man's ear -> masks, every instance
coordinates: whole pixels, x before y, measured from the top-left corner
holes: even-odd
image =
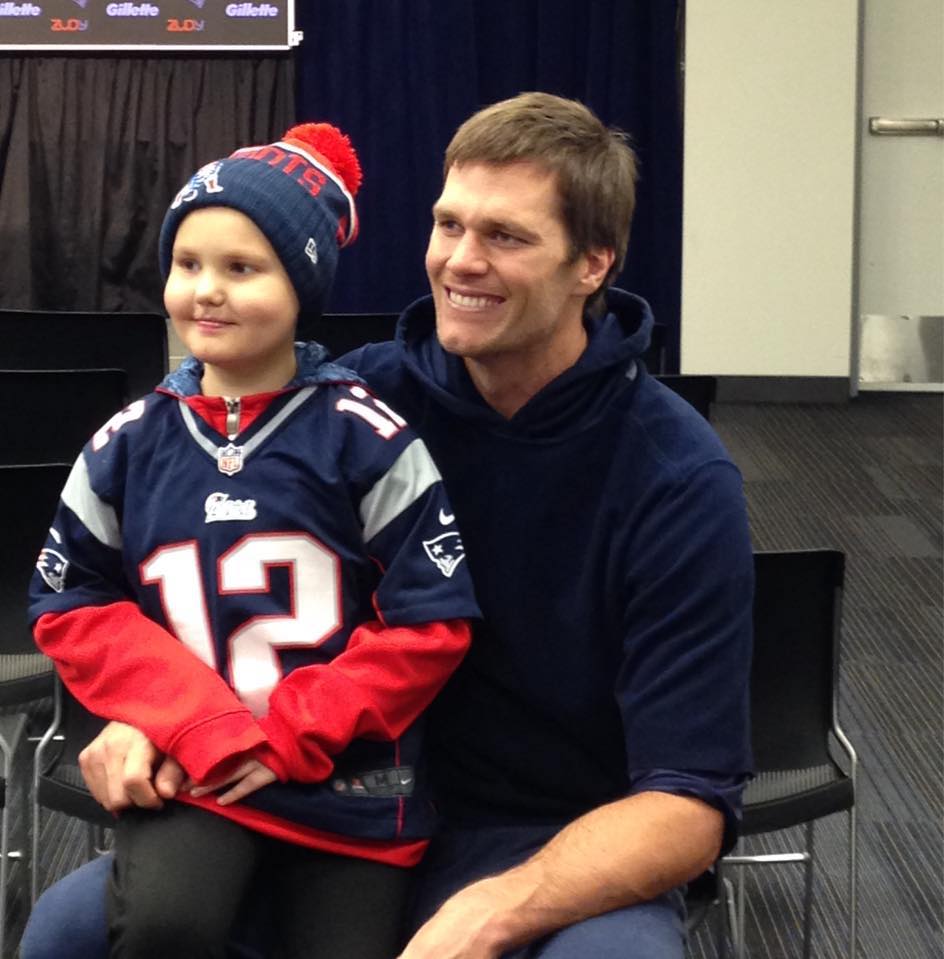
[[[615,252],[610,248],[599,248],[590,250],[581,255],[582,266],[578,278],[578,287],[576,291],[583,295],[590,296],[600,288],[615,260]]]

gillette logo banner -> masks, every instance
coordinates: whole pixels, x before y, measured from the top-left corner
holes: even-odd
[[[156,6],[148,3],[136,4],[129,2],[123,3],[109,3],[104,10],[109,17],[156,17],[160,15],[160,9]]]
[[[42,13],[42,8],[31,3],[25,3],[19,4],[11,2],[2,2],[0,5],[0,16],[9,17],[39,17]]]
[[[265,17],[271,18],[279,16],[279,8],[271,4],[256,4],[245,2],[243,3],[231,3],[226,6],[225,12],[228,17],[239,18],[258,18]]]
[[[294,4],[285,0],[0,0],[0,58],[5,51],[66,49],[77,50],[148,50],[148,56],[185,50],[278,51],[291,49],[301,43],[302,33],[294,27]],[[0,115],[4,92],[0,80]]]

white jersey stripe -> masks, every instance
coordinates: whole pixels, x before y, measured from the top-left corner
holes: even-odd
[[[86,460],[84,454],[78,457],[72,469],[61,494],[61,500],[78,518],[95,538],[104,545],[117,550],[122,548],[122,539],[119,524],[115,510],[97,495],[91,488]]]
[[[390,468],[377,482],[361,501],[360,514],[363,525],[364,542],[368,542],[420,497],[428,488],[441,479],[439,472],[432,460],[424,443],[418,438],[406,447]]]

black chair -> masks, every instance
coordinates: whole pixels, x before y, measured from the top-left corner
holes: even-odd
[[[12,859],[20,859],[20,853],[10,849],[10,824],[9,795],[11,791],[7,788],[12,776],[16,754],[24,738],[27,720],[26,714],[20,713],[5,713],[0,716],[0,754],[2,758],[0,768],[0,956],[6,956],[5,946],[6,928],[8,862]]]
[[[367,343],[388,341],[393,338],[398,314],[394,313],[366,313],[362,314],[326,314],[318,318],[307,316],[300,317],[296,338],[303,341],[314,340],[324,345],[335,358]]]
[[[68,463],[17,466],[0,466],[0,501],[7,505],[0,535],[0,706],[16,705],[52,695],[52,667],[50,661],[36,650],[27,624],[26,605],[28,585],[54,513],[60,492],[70,471]]]
[[[43,808],[80,819],[88,824],[87,853],[89,858],[102,850],[104,830],[114,825],[114,818],[95,800],[85,784],[78,762],[78,754],[104,727],[106,721],[84,710],[57,677],[55,683],[53,720],[36,746],[33,765],[32,802],[31,901],[35,903],[40,891],[40,840]]]
[[[715,399],[717,388],[717,378],[711,375],[679,374],[657,374],[655,378],[690,403],[706,420],[710,420],[710,412],[711,406]]]
[[[805,824],[805,851],[756,855],[734,854],[722,860],[723,868],[739,866],[738,956],[744,951],[744,907],[743,868],[756,864],[803,863],[805,869],[803,944],[805,958],[810,957],[814,853],[814,820],[844,810],[849,816],[849,959],[855,959],[857,942],[856,752],[838,723],[838,689],[841,606],[844,578],[844,553],[824,550],[755,553],[754,650],[751,684],[751,708],[756,775],[745,791],[742,836],[750,836]]]
[[[128,377],[123,369],[69,369],[65,370],[0,370],[0,464],[7,465],[73,461],[86,441],[116,412],[125,406],[129,398]]]
[[[68,463],[0,467],[0,500],[6,507],[3,524],[0,528],[0,707],[5,711],[0,717],[0,738],[2,811],[0,815],[0,956],[3,956],[8,861],[20,855],[10,850],[8,795],[17,752],[24,739],[27,717],[17,707],[46,699],[53,693],[54,673],[51,661],[36,650],[27,624],[26,605],[28,584],[54,513],[59,494],[70,470]]]
[[[712,936],[716,953],[719,957],[727,956],[727,945],[736,932],[736,912],[733,886],[730,880],[722,874],[717,865],[713,868],[707,871],[688,884],[685,895],[686,914],[685,929],[686,939],[689,943],[695,931],[709,920],[713,921]]]
[[[75,369],[123,369],[127,372],[129,397],[135,399],[151,391],[168,372],[168,354],[166,320],[162,315],[147,313],[109,313],[0,310],[0,340],[3,344],[3,366],[10,369],[28,370]]]

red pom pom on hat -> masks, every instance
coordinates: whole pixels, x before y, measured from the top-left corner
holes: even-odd
[[[353,197],[362,183],[362,172],[358,157],[349,138],[336,127],[327,123],[305,123],[291,127],[284,135],[282,139],[286,141],[292,141],[310,152],[317,154],[319,158],[335,171]]]

